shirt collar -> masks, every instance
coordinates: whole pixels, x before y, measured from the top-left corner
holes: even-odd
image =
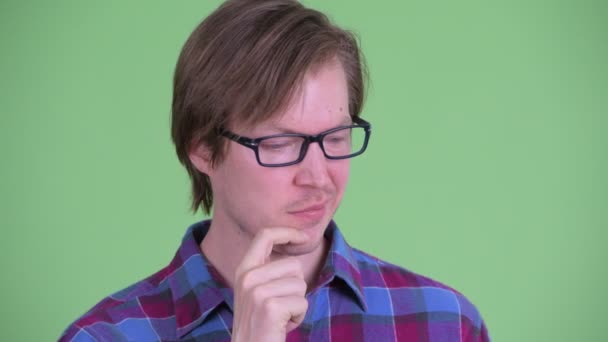
[[[330,248],[324,265],[321,271],[319,279],[319,286],[325,286],[337,278],[343,281],[362,309],[366,311],[367,307],[363,289],[361,272],[353,249],[346,241],[334,221],[331,220],[324,234],[331,242]]]
[[[176,319],[177,335],[179,339],[206,320],[208,315],[221,305],[228,305],[232,310],[233,306],[233,290],[227,287],[220,274],[210,263],[201,252],[199,244],[207,233],[211,221],[206,220],[194,224],[189,227],[175,256],[167,268],[167,280],[172,296]],[[352,249],[347,243],[335,223],[331,221],[325,232],[325,237],[331,241],[330,249],[327,258],[319,276],[318,287],[324,286],[338,279],[345,283],[349,292],[363,309],[367,310],[361,279],[361,274]]]

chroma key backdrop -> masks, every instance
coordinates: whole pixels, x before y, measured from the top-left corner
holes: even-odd
[[[362,116],[374,125],[368,152],[352,160],[350,185],[335,219],[352,245],[392,262],[455,287],[478,306],[494,341],[606,341],[608,205],[608,2],[587,0],[339,1],[314,0],[303,3],[326,12],[335,22],[358,33],[370,70],[369,94]],[[105,296],[155,272],[170,261],[187,226],[204,217],[189,213],[189,181],[174,152],[169,133],[172,77],[179,50],[194,27],[221,2],[217,1],[31,1],[4,0],[0,6],[0,260],[2,268],[0,319],[0,341],[55,341],[67,325]]]

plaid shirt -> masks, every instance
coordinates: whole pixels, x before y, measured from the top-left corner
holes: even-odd
[[[332,243],[316,287],[306,295],[309,305],[304,321],[299,327],[288,334],[287,341],[439,341],[445,342],[456,341],[478,342],[489,341],[485,325],[475,307],[460,293],[442,284],[373,257],[349,246],[335,224],[331,222],[325,235]],[[168,266],[148,278],[104,299],[70,326],[59,339],[63,341],[230,341],[233,321],[233,290],[224,285],[219,274],[200,252],[199,245],[208,230],[210,221],[202,221],[189,228],[174,258]]]

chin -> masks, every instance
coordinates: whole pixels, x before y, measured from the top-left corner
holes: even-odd
[[[331,218],[327,218],[314,222],[297,222],[291,225],[290,226],[303,232],[309,236],[309,241],[303,244],[294,245],[296,244],[279,245],[275,246],[274,251],[279,254],[294,256],[302,255],[310,253],[322,246],[325,231]]]
[[[305,233],[313,240],[319,240],[323,235],[332,217],[323,217],[325,218],[315,220],[305,221],[297,221],[291,226]]]
[[[288,256],[299,256],[309,254],[313,252],[322,246],[322,241],[323,237],[322,234],[320,239],[315,239],[304,244],[300,244],[296,245],[292,244],[282,245],[278,245],[274,247],[273,252],[279,255]]]

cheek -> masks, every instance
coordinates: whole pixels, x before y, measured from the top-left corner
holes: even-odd
[[[291,182],[288,173],[280,168],[269,168],[260,166],[254,158],[248,158],[234,165],[234,171],[230,178],[234,181],[232,188],[242,194],[242,200],[249,201],[255,198],[264,198],[264,201],[256,201],[253,206],[265,206],[265,204],[279,198],[286,192],[286,188]]]
[[[342,194],[344,191],[348,182],[350,170],[350,165],[349,160],[341,160],[335,167],[331,169],[331,176],[334,184],[338,192]]]
[[[225,196],[234,205],[242,206],[244,202],[250,201],[251,198],[258,198],[264,190],[264,178],[259,166],[254,157],[246,155],[248,151],[249,153],[253,152],[236,147],[231,150],[222,163],[217,173],[217,184],[219,188],[217,193]]]

